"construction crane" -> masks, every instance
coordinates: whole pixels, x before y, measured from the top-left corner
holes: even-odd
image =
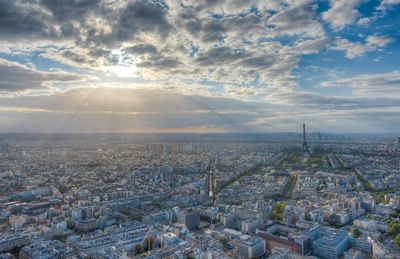
[[[147,232],[141,244],[142,250],[143,252],[143,248],[146,241],[147,239],[147,250],[150,251],[150,247],[151,239],[149,237],[153,230],[153,226],[151,226]]]

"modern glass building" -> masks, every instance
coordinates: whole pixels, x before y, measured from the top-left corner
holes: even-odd
[[[347,250],[349,246],[349,235],[347,231],[342,229],[336,229],[323,226],[320,225],[313,228],[309,231],[304,234],[308,236],[312,239],[312,243],[313,255],[318,256],[324,258],[337,258],[343,254],[343,252]]]

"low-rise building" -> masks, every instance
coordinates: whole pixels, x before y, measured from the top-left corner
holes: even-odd
[[[266,250],[265,240],[264,239],[255,237],[257,238],[253,238],[241,241],[239,245],[239,254],[241,258],[251,258],[258,257],[264,254],[265,254]]]
[[[312,246],[313,254],[320,257],[330,259],[337,258],[343,254],[343,252],[347,250],[349,246],[349,235],[347,231],[343,229],[336,229],[323,226],[319,225],[319,226],[313,228],[309,231],[304,234],[312,239]]]
[[[69,258],[73,256],[75,252],[74,249],[65,247],[60,241],[56,240],[57,241],[42,241],[31,244],[23,247],[19,254],[19,259],[35,259],[39,258],[43,259],[48,258],[60,259]]]
[[[176,211],[176,215],[178,222],[179,223],[184,224],[187,228],[188,230],[192,231],[198,228],[198,227],[200,223],[200,216],[199,212],[192,209],[187,209],[189,210],[178,210]]]
[[[30,243],[30,239],[28,235],[23,235],[18,234],[14,235],[0,235],[0,253],[3,252],[9,251],[15,248],[21,247],[26,245]]]
[[[263,238],[266,242],[266,250],[271,251],[275,248],[283,248],[288,249],[294,253],[305,254],[309,254],[311,251],[311,239],[307,236],[303,235],[303,230],[296,226],[287,224],[277,223],[272,223],[272,224],[259,228],[256,232],[259,237]]]

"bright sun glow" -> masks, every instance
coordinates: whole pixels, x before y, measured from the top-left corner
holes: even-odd
[[[133,64],[124,60],[123,57],[121,50],[116,49],[111,51],[111,53],[118,58],[118,64],[109,66],[105,66],[101,69],[106,73],[106,76],[115,76],[119,77],[124,78],[134,77],[136,74],[136,66]]]
[[[131,65],[132,66],[120,65],[116,65],[114,66],[108,66],[103,69],[106,73],[107,76],[112,76],[117,75],[115,76],[123,78],[134,77],[135,75],[135,66]]]

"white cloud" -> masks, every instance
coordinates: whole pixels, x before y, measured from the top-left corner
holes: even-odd
[[[393,39],[385,36],[370,35],[366,37],[365,43],[356,42],[352,42],[346,39],[338,37],[335,40],[331,49],[333,50],[346,51],[346,58],[351,59],[360,57],[369,52],[375,51],[380,49],[384,47],[393,41]]]
[[[32,20],[40,29],[19,32],[24,26],[10,13],[5,13],[4,22],[0,27],[0,35],[5,34],[4,40],[10,39],[9,46],[15,54],[23,52],[15,48],[15,38],[23,40],[25,36],[33,41],[25,45],[31,53],[36,50],[28,47],[32,44],[36,46],[37,42],[43,42],[46,46],[39,45],[36,49],[40,49],[39,55],[74,67],[85,68],[97,71],[108,71],[115,67],[124,69],[122,75],[131,75],[128,69],[131,65],[134,75],[145,80],[187,80],[208,80],[223,84],[247,85],[256,82],[264,87],[292,89],[298,87],[293,71],[298,65],[302,55],[318,53],[321,48],[320,43],[326,36],[312,0],[285,0],[264,1],[260,0],[192,1],[172,1],[167,1],[169,8],[157,1],[133,1],[111,6],[99,1],[89,1],[88,5],[81,5],[77,2],[66,2],[59,6],[49,1],[44,1],[42,6],[26,4],[22,7],[10,2],[10,9],[14,8],[16,13],[45,13],[46,27],[34,16],[26,15],[23,21],[28,24]],[[296,45],[289,43],[283,44],[273,38],[282,36],[293,37]],[[123,50],[146,45],[151,52],[139,53],[137,49],[132,52]],[[4,41],[0,48],[5,49]],[[116,58],[115,52],[121,53]]]
[[[0,91],[4,93],[5,92],[15,92],[28,90],[33,89],[42,89],[50,87],[53,83],[64,83],[80,81],[91,79],[95,78],[86,75],[76,74],[65,72],[46,72],[40,71],[22,64],[15,62],[11,62],[4,59],[0,59]]]
[[[286,92],[275,92],[262,102],[245,101],[230,98],[210,97],[195,95],[187,95],[162,90],[99,88],[78,88],[46,96],[22,96],[11,98],[0,98],[0,132],[39,132],[43,133],[78,132],[219,132],[238,132],[293,131],[304,121],[319,131],[364,131],[363,124],[370,124],[368,129],[372,131],[377,129],[371,125],[378,122],[387,124],[385,130],[392,131],[399,125],[398,114],[400,110],[398,99],[391,99],[330,97],[312,93]],[[335,119],[342,128],[333,127],[324,123]],[[248,89],[245,94],[266,94],[259,91]]]
[[[255,120],[266,108],[270,108],[274,105],[261,104],[229,98],[188,95],[157,89],[97,88],[77,88],[46,96],[20,96],[12,98],[0,98],[0,132],[8,131],[19,132],[122,132],[181,131],[213,132],[218,131],[250,131],[255,129],[248,124]]]
[[[331,8],[327,11],[322,14],[322,18],[329,23],[332,28],[336,30],[341,30],[346,26],[351,24],[355,22],[360,15],[360,14],[356,7],[360,5],[364,0],[330,0]]]
[[[396,98],[400,98],[400,71],[391,71],[393,72],[374,74],[363,74],[348,78],[340,79],[334,81],[330,81],[322,83],[322,87],[348,87],[352,88],[353,95],[357,96],[380,97]],[[400,104],[400,100],[397,100],[399,106]]]
[[[167,7],[162,1],[152,0],[113,1],[113,6],[101,0],[79,1],[64,1],[59,5],[50,0],[29,2],[0,0],[6,8],[0,26],[0,50],[14,56],[38,56],[75,67],[74,71],[88,71],[92,74],[99,75],[99,79],[71,84],[74,80],[86,80],[87,76],[68,73],[64,71],[44,72],[27,65],[0,63],[0,88],[13,94],[32,89],[39,91],[62,84],[68,91],[59,90],[56,94],[45,93],[48,96],[22,97],[0,99],[0,130],[23,130],[39,124],[33,131],[93,131],[97,128],[101,131],[161,130],[165,128],[196,130],[212,129],[237,131],[264,130],[271,126],[270,120],[274,120],[274,130],[286,130],[304,118],[332,121],[335,115],[353,118],[364,110],[375,109],[393,116],[387,109],[398,107],[394,92],[398,92],[398,72],[372,76],[365,75],[324,83],[322,87],[351,87],[357,98],[342,98],[301,92],[296,72],[304,56],[320,53],[331,41],[320,21],[325,21],[335,30],[340,30],[353,23],[364,26],[370,23],[375,17],[362,17],[357,8],[365,0],[347,0],[331,1],[331,8],[320,16],[316,0],[230,0],[216,1],[204,0],[166,1]],[[383,48],[393,40],[388,37],[373,35],[365,38],[364,42],[355,42],[336,37],[329,48],[346,52],[346,57],[352,59]],[[63,122],[72,116],[74,121],[63,130]],[[382,5],[391,6],[398,1],[383,0]],[[82,87],[103,88],[89,90]]]
[[[371,35],[366,38],[366,45],[380,47],[385,47],[385,46],[393,41],[393,39],[388,37],[382,36]]]
[[[400,4],[400,0],[382,0],[380,4],[377,8],[377,10],[385,12],[386,10],[395,5]]]
[[[358,25],[362,26],[366,26],[370,24],[377,19],[377,16],[374,16],[370,17],[363,17],[358,19],[357,24]]]

